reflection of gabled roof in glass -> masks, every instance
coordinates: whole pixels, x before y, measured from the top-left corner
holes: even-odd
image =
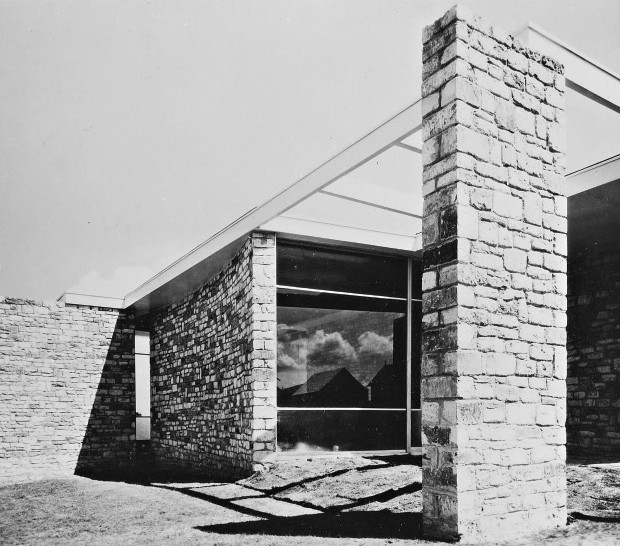
[[[334,369],[315,373],[293,393],[294,396],[299,395],[315,393],[320,391],[342,374],[344,379],[349,382],[357,382],[346,367],[342,367]]]
[[[251,230],[262,229],[298,238],[330,240],[353,246],[378,247],[406,253],[418,252],[421,248],[422,187],[421,140],[421,100],[417,101],[289,187],[260,206],[254,208],[128,295],[124,303],[144,310],[170,301],[177,293],[175,283],[187,291],[197,287],[221,268],[236,250]],[[567,190],[570,195],[620,177],[620,156],[609,158],[620,153],[620,78],[534,26],[529,25],[517,35],[533,48],[562,62],[566,68],[567,94]]]

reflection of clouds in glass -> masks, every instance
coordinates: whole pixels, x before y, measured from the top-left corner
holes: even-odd
[[[358,350],[360,354],[364,353],[368,354],[387,355],[391,355],[393,350],[393,335],[383,336],[371,331],[367,331],[358,337]]]
[[[308,344],[307,333],[305,330],[300,330],[283,323],[277,325],[278,337],[277,356],[278,364],[278,368],[282,369],[297,370],[301,370],[305,369],[307,361]]]
[[[277,326],[277,335],[278,341],[285,342],[305,337],[307,337],[307,331],[304,329],[299,329],[288,325],[284,323],[279,323]]]
[[[278,368],[293,369],[300,369],[304,366],[300,364],[292,357],[284,353],[284,345],[280,343],[278,346],[278,363],[277,361]]]
[[[345,366],[357,361],[357,356],[356,351],[352,345],[344,339],[340,332],[334,332],[326,334],[323,330],[317,330],[310,338],[308,344],[308,362],[314,366],[333,365]]]
[[[278,342],[277,353],[278,367],[289,369],[303,369],[306,367],[308,350],[307,347],[307,338],[301,338],[296,340],[285,342]]]
[[[281,323],[278,327],[278,345],[277,349],[278,367],[282,370],[303,370],[308,366],[316,367],[337,365],[344,366],[356,363],[361,356],[381,355],[382,356],[391,355],[393,350],[393,335],[383,336],[372,331],[367,331],[357,337],[357,349],[338,332],[325,333],[323,329],[318,330],[308,337],[306,332],[291,327]]]

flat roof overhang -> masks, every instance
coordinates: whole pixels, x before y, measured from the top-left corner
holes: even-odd
[[[249,233],[256,230],[265,230],[284,233],[290,237],[297,235],[305,235],[312,238],[335,239],[360,247],[392,248],[396,251],[414,253],[419,249],[419,233],[392,233],[351,226],[325,224],[316,232],[299,233],[305,219],[279,217],[322,189],[346,175],[421,129],[421,99],[409,106],[260,206],[254,208],[162,271],[125,297],[125,307],[133,306],[140,314],[170,302],[198,288],[220,271],[237,251]],[[405,211],[395,210],[391,213],[410,217],[419,216]],[[348,229],[349,238],[342,240],[343,232]],[[304,222],[317,224],[310,220]],[[341,233],[338,238],[335,231]]]
[[[122,306],[133,307],[140,315],[172,302],[197,289],[222,270],[239,249],[250,232],[257,230],[273,231],[280,236],[311,241],[330,241],[335,244],[415,255],[420,252],[422,204],[421,177],[421,146],[422,101],[418,99],[385,122],[261,205],[253,208],[127,295]],[[565,64],[567,89],[615,116],[620,116],[620,77],[530,23],[515,35],[530,47]],[[396,151],[410,154],[420,165],[406,189],[390,187],[389,183],[369,184],[355,176],[375,158],[381,160]],[[577,169],[567,175],[567,195],[574,195],[620,178],[620,154]]]

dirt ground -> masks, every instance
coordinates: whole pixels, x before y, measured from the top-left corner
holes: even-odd
[[[371,458],[338,458],[281,462],[269,472],[234,483],[151,482],[138,484],[73,477],[0,487],[0,544],[234,544],[285,545],[296,544],[325,545],[433,544],[421,539],[421,471],[418,459],[410,457]],[[568,480],[570,524],[566,527],[502,544],[540,544],[569,545],[620,544],[620,464],[596,465],[577,462],[568,466]]]

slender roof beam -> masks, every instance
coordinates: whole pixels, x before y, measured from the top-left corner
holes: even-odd
[[[395,147],[396,146],[406,150],[414,152],[420,154],[422,154],[422,150],[419,148],[410,145],[403,142],[399,142],[395,143]]]
[[[325,195],[340,199],[346,200],[368,206],[392,212],[398,214],[409,216],[416,218],[421,219],[423,216],[416,214],[400,209],[398,209],[374,203],[346,195],[325,190],[320,190],[319,193]]]
[[[566,176],[567,190],[568,195],[571,196],[585,191],[620,179],[620,154],[599,162],[569,174]]]
[[[565,69],[567,87],[591,99],[615,112],[620,114],[620,76],[584,55],[548,33],[532,23],[529,24],[514,35],[521,39],[528,47],[555,59],[563,64]]]
[[[229,226],[194,249],[130,293],[125,298],[125,306],[131,306],[157,289],[161,287],[222,248],[288,210],[306,198],[380,154],[393,145],[417,131],[421,126],[421,98],[413,103],[299,180],[260,206],[250,211]]]
[[[176,279],[182,281],[189,270],[209,257],[241,239],[252,230],[273,225],[270,221],[281,215],[308,197],[395,145],[419,153],[419,148],[400,142],[420,129],[422,120],[420,98],[417,101],[260,206],[253,209],[181,258],[125,297],[124,304],[130,306],[148,297],[151,293]],[[532,48],[558,60],[564,64],[567,77],[567,86],[606,107],[616,113],[620,113],[620,76],[606,69],[532,24],[528,24],[517,36]],[[576,193],[618,178],[618,160],[613,160],[568,177],[569,193]],[[399,239],[395,244],[396,248],[410,245],[413,238],[392,234],[384,234]],[[279,218],[275,223],[296,224],[303,221],[299,219]],[[415,236],[414,248],[418,243],[419,237]],[[352,237],[362,230],[354,229]]]

